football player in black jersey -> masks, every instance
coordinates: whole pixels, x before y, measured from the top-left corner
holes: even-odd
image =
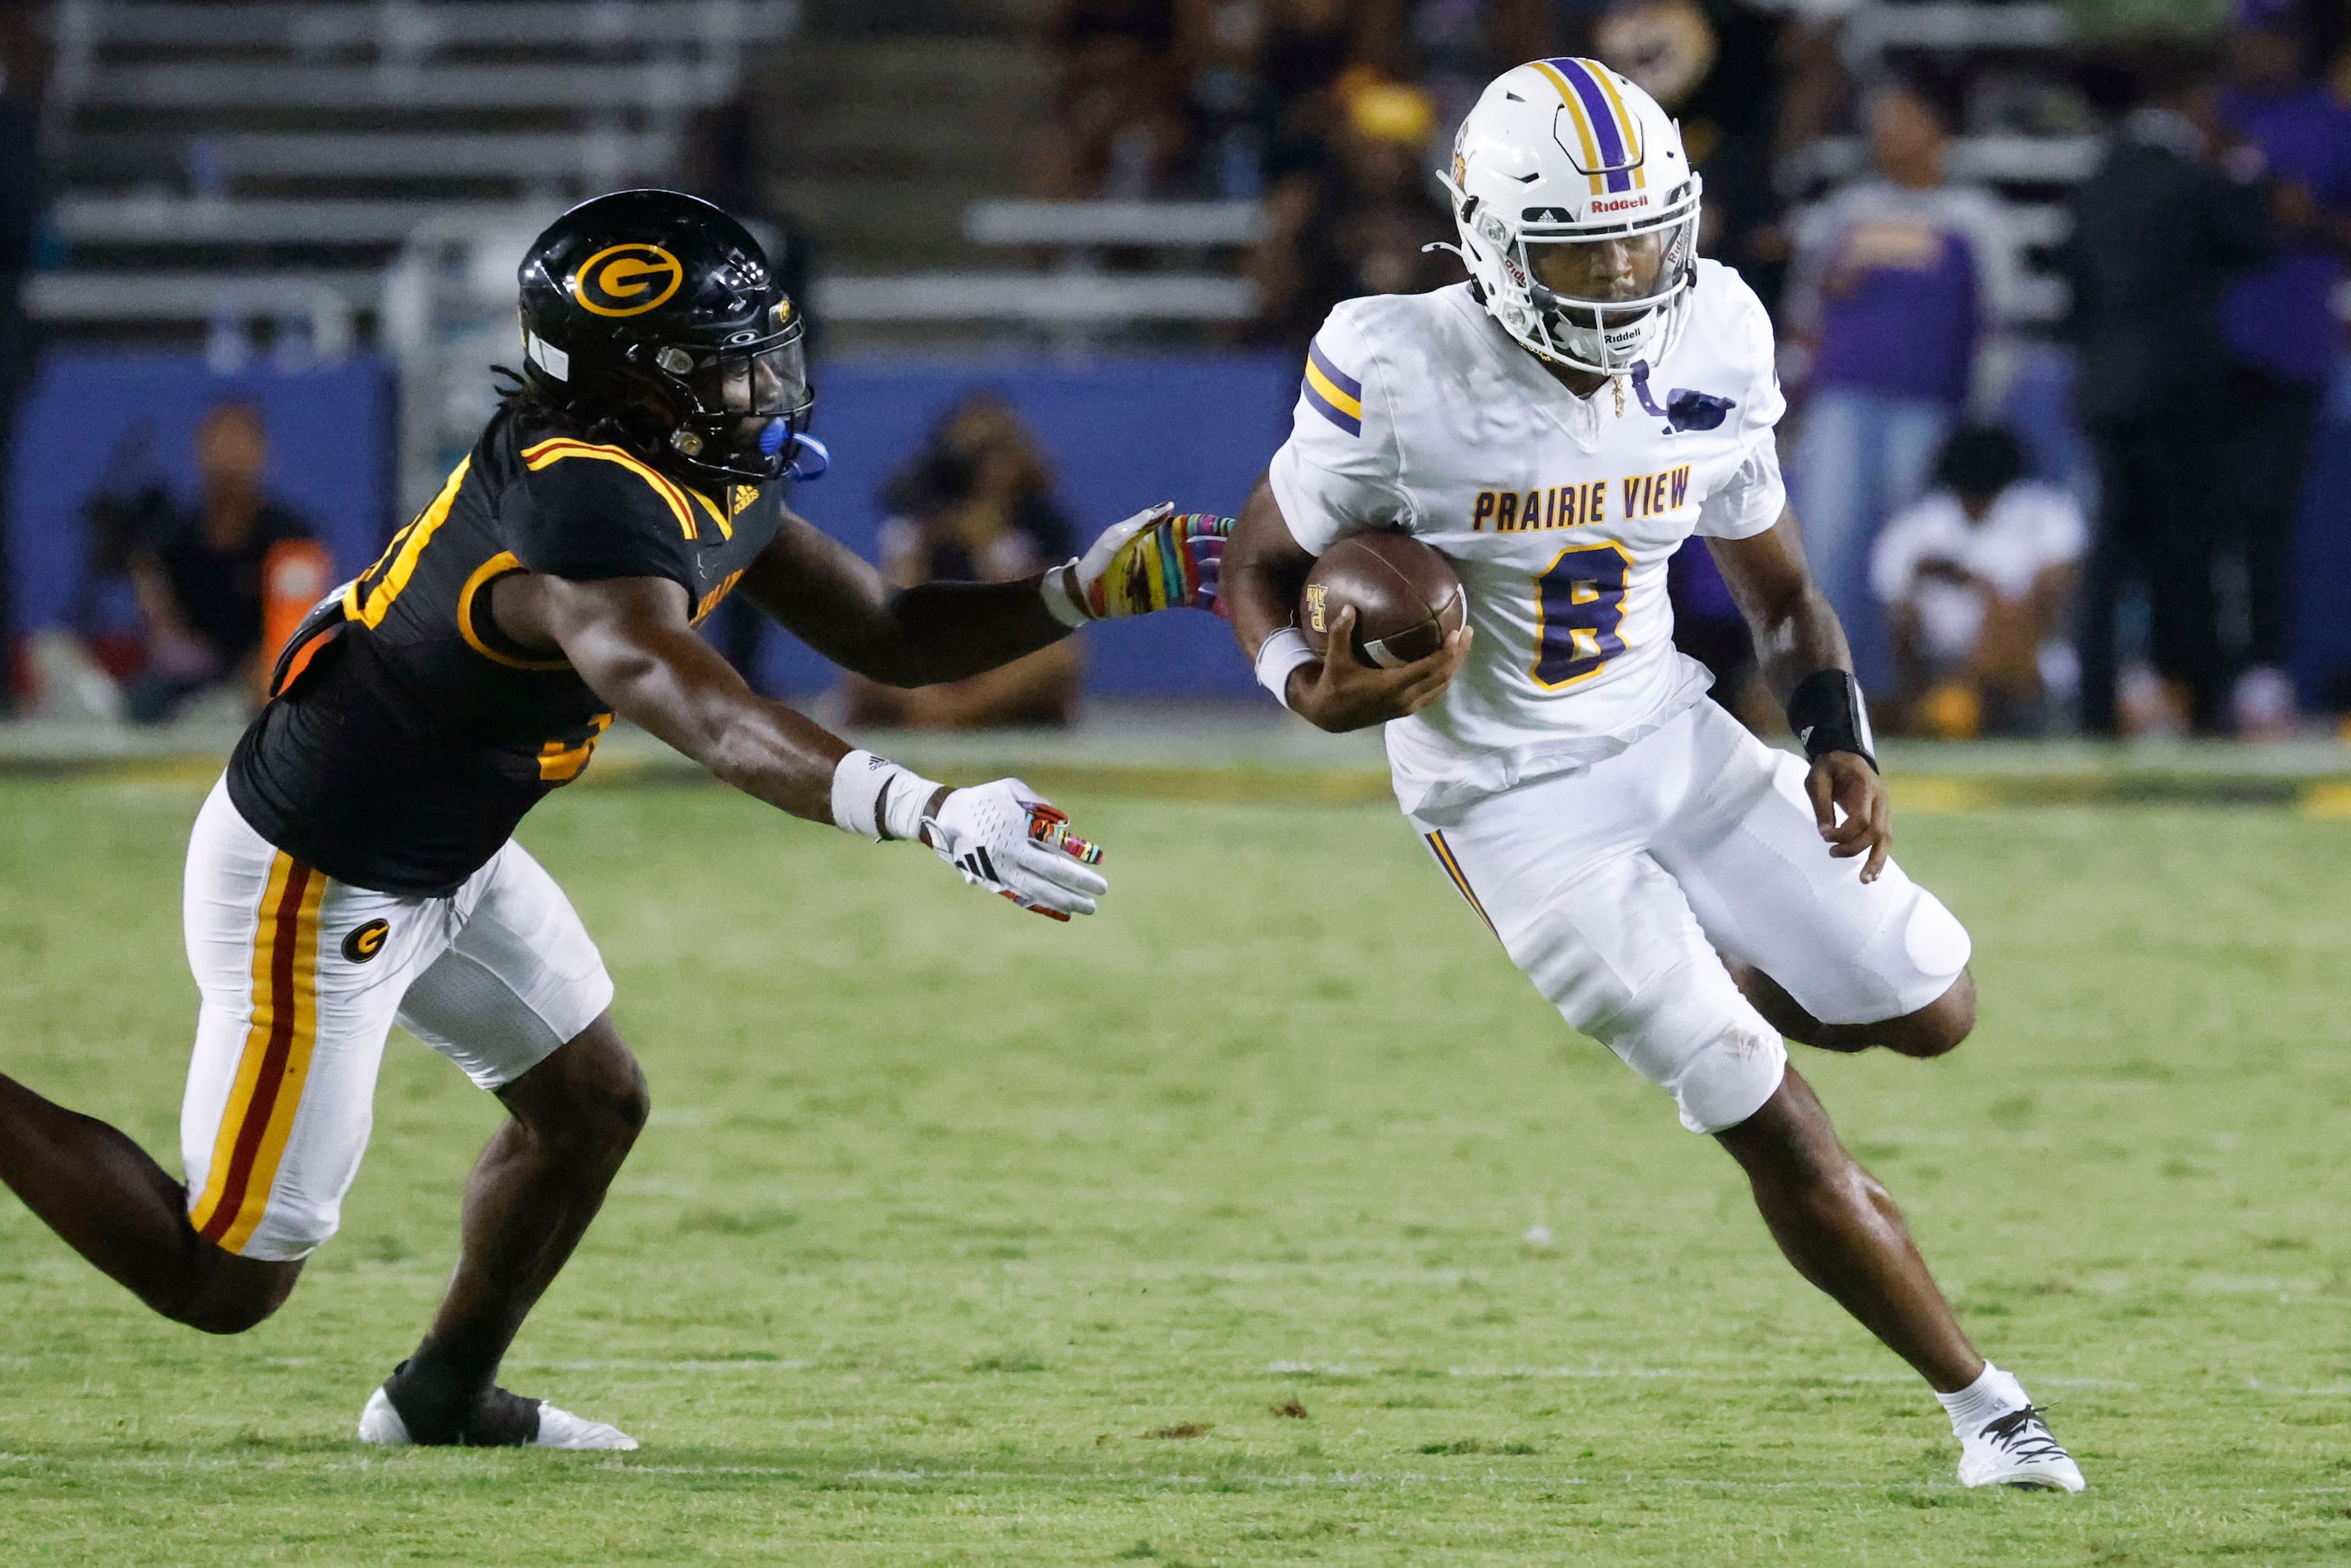
[[[120,1133],[0,1077],[0,1178],[79,1252],[162,1314],[213,1333],[244,1331],[285,1301],[308,1253],[331,1235],[366,1142],[380,1052],[395,1019],[454,1060],[510,1111],[468,1182],[456,1277],[420,1346],[367,1401],[359,1435],[373,1442],[632,1448],[625,1434],[495,1385],[504,1351],[590,1221],[648,1112],[645,1082],[607,1014],[612,983],[561,890],[510,836],[533,804],[580,774],[615,714],[644,727],[737,788],[792,814],[878,840],[920,840],[970,883],[1058,920],[1092,912],[1107,885],[1065,817],[1013,779],[956,789],[849,746],[794,710],[755,695],[694,627],[733,591],[849,670],[898,686],[957,680],[1019,658],[1100,618],[1210,603],[1225,520],[1153,508],[1110,529],[1082,557],[1020,583],[935,583],[891,592],[869,565],[783,507],[779,483],[801,458],[812,395],[801,356],[802,324],[753,236],[714,206],[672,192],[628,191],[579,205],[539,236],[520,270],[524,369],[472,452],[375,564],[311,612],[280,658],[270,701],[244,736],[193,829],[186,873],[186,940],[203,998],[183,1118],[183,1185]]]

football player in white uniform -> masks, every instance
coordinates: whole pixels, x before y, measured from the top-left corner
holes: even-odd
[[[1276,698],[1329,731],[1383,723],[1399,803],[1463,896],[1565,1019],[1675,1097],[1685,1126],[1717,1137],[1744,1168],[1771,1231],[1792,1262],[1929,1381],[1962,1440],[1961,1480],[2078,1491],[2084,1480],[2012,1375],[1989,1364],[1964,1336],[1885,1189],[1853,1160],[1782,1041],[1931,1058],[1957,1046],[1974,1022],[1969,937],[1955,918],[1888,858],[1889,813],[1844,632],[1810,575],[1779,472],[1773,427],[1783,410],[1766,310],[1733,270],[1696,255],[1701,193],[1676,126],[1639,87],[1593,61],[1562,57],[1517,67],[1491,83],[1461,127],[1447,182],[1471,281],[1422,295],[1363,298],[1338,306],[1312,343],[1293,425],[1225,551],[1225,590],[1242,646]],[[1312,656],[1290,619],[1312,559],[1346,533],[1405,530],[1452,558],[1468,593],[1468,624],[1427,660],[1394,670]],[[1703,536],[1745,613],[1808,762],[1765,747],[1705,696],[1708,677],[1672,646],[1666,563],[1693,531]],[[1342,610],[1330,646],[1350,648],[1353,611]]]

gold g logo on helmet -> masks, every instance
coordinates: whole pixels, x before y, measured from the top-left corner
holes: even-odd
[[[629,318],[654,309],[673,297],[684,281],[684,269],[678,259],[663,247],[646,243],[624,243],[598,251],[580,265],[569,280],[571,294],[584,309],[607,318]]]

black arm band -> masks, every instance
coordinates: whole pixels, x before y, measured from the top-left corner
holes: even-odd
[[[1855,677],[1844,670],[1824,669],[1809,675],[1797,685],[1787,705],[1787,718],[1808,758],[1816,759],[1830,752],[1848,752],[1858,756],[1877,771],[1874,744],[1862,692]]]

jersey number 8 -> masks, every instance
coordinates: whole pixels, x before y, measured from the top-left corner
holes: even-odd
[[[1537,580],[1537,657],[1531,674],[1538,685],[1557,691],[1591,677],[1627,646],[1621,635],[1633,559],[1620,545],[1605,544],[1567,549]]]

